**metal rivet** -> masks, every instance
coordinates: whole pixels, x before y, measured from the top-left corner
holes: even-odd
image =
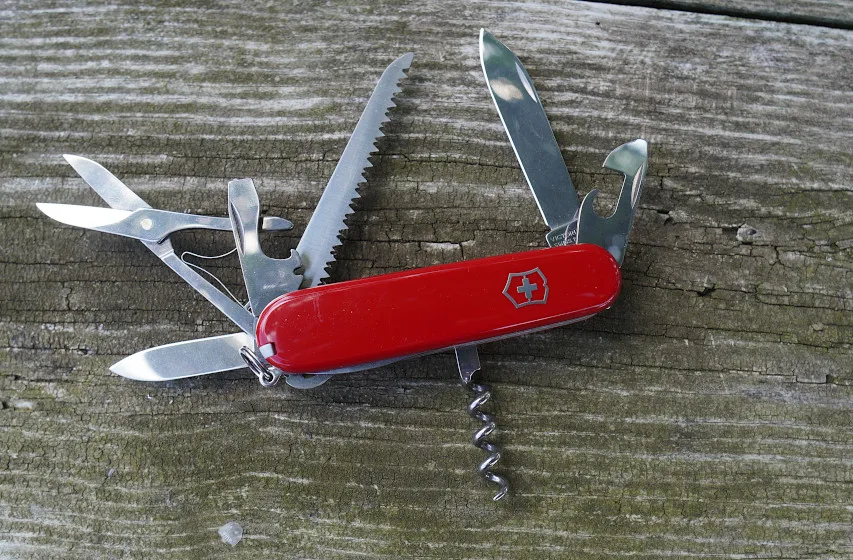
[[[258,348],[258,349],[261,354],[264,358],[269,358],[275,354],[275,348],[272,343],[268,343]]]

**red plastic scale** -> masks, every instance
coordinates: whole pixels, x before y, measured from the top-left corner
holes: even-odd
[[[582,244],[523,252],[429,267],[294,291],[276,299],[263,310],[257,324],[257,341],[269,363],[287,373],[301,374],[359,370],[408,357],[525,333],[587,318],[609,307],[618,295],[621,283],[620,267],[607,251],[595,245]]]

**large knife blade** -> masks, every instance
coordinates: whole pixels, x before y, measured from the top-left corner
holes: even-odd
[[[512,146],[544,220],[551,231],[546,237],[550,246],[567,245],[575,242],[579,206],[578,197],[550,125],[532,81],[520,61],[506,46],[482,28],[480,34],[480,51],[481,63],[488,87]]]
[[[254,335],[255,318],[249,311],[219,290],[189,266],[176,255],[170,241],[166,239],[160,243],[147,241],[140,241],[194,289],[230,319],[246,333]],[[91,160],[77,156],[65,155],[66,160],[101,198],[111,207],[118,210],[132,211],[151,207],[114,175],[99,164]]]
[[[395,105],[393,98],[401,89],[399,83],[403,78],[413,59],[413,53],[407,53],[390,64],[382,74],[328,183],[296,249],[303,263],[303,287],[317,286],[329,275],[326,269],[334,260],[334,249],[341,244],[340,235],[347,228],[346,219],[353,212],[352,202],[359,197],[358,186],[364,182],[363,173],[371,164],[368,158],[377,150],[376,143],[383,134],[381,128],[389,119],[387,112]]]

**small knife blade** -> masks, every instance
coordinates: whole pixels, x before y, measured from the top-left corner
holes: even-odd
[[[246,364],[240,355],[240,349],[244,346],[254,347],[254,336],[242,332],[232,334],[172,343],[144,350],[127,357],[109,367],[112,372],[127,378],[142,381],[165,381],[246,368]]]
[[[177,231],[188,229],[204,229],[224,231],[231,231],[231,221],[227,218],[187,214],[147,208],[131,211],[79,205],[48,203],[36,203],[38,209],[51,218],[64,224],[128,237],[142,241],[161,243],[166,237]],[[282,218],[274,217],[264,217],[262,223],[265,231],[292,229],[292,223]]]
[[[392,99],[402,90],[399,84],[413,60],[413,53],[407,53],[390,64],[382,74],[331,177],[299,242],[296,249],[303,263],[303,287],[317,286],[329,275],[325,268],[334,261],[334,249],[341,244],[340,238],[341,232],[347,229],[346,219],[353,211],[352,202],[359,197],[358,186],[364,182],[363,173],[371,164],[368,158],[377,150],[376,143],[384,134],[380,129],[389,119],[387,112],[396,105]]]
[[[240,332],[240,333],[183,341],[150,348],[136,353],[117,362],[110,367],[111,372],[133,380],[149,382],[167,381],[236,370],[246,368],[246,363],[240,355],[240,349],[245,346],[252,347],[254,340],[253,336]],[[332,378],[331,374],[316,374],[314,375],[286,375],[285,380],[289,386],[299,389],[310,389],[318,386]]]
[[[552,231],[546,237],[550,246],[564,245],[575,243],[579,204],[578,197],[550,125],[532,81],[520,61],[507,47],[488,32],[481,28],[480,37],[480,51],[481,63],[488,87],[510,141],[545,222]]]

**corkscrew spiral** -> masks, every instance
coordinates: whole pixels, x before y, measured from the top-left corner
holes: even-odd
[[[485,452],[489,455],[479,464],[478,471],[481,476],[488,481],[499,486],[499,490],[492,499],[497,501],[505,497],[508,491],[508,483],[506,479],[495,473],[492,469],[501,457],[501,449],[496,443],[487,440],[497,427],[494,416],[485,412],[481,408],[491,397],[491,386],[474,382],[470,377],[467,381],[463,380],[463,385],[475,394],[474,399],[468,404],[467,408],[469,415],[482,423],[483,427],[476,431],[472,439],[472,444]]]

